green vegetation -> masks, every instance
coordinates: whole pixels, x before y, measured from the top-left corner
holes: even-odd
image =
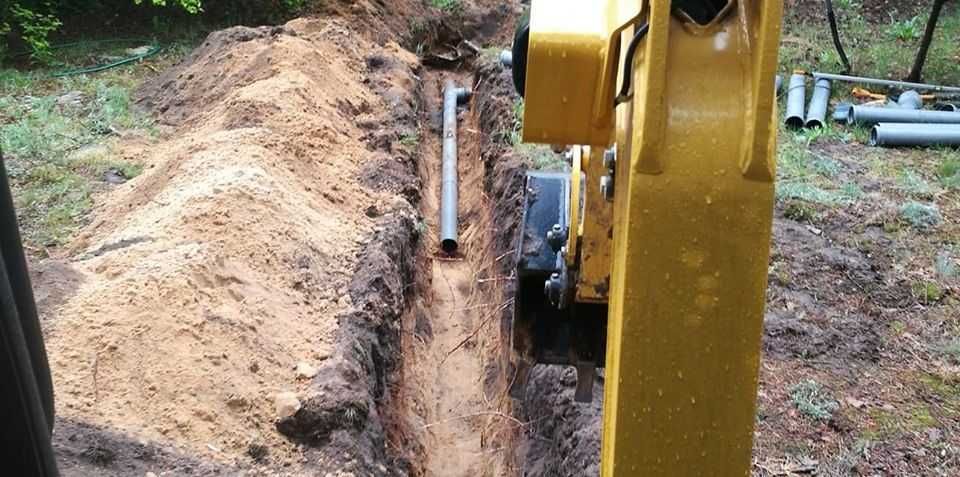
[[[933,203],[927,204],[911,201],[903,205],[900,210],[900,218],[911,226],[916,229],[925,230],[934,228],[940,225],[942,221],[942,216],[937,205]]]
[[[924,6],[920,16],[902,20],[892,19],[886,24],[870,24],[860,10],[859,2],[834,0],[842,39],[857,75],[884,78],[904,78],[911,67],[927,19],[926,14],[929,8]],[[785,21],[784,40],[781,50],[781,71],[797,70],[838,72],[841,67],[839,57],[834,50],[828,26],[824,18],[818,17],[814,19],[797,21],[789,18]],[[956,68],[956,39],[960,33],[960,9],[944,8],[928,57],[924,72],[924,79],[931,82],[950,84],[960,84],[960,68]]]
[[[402,134],[398,142],[402,145],[408,147],[415,147],[420,144],[420,140],[419,133],[415,132]]]
[[[955,364],[960,364],[960,339],[953,339],[940,347],[939,349],[940,353],[952,363]]]
[[[895,39],[902,41],[912,41],[920,38],[923,31],[924,25],[919,15],[912,18],[900,21],[894,21],[887,29],[887,33]]]
[[[934,192],[933,187],[917,173],[910,169],[904,169],[898,176],[897,180],[899,188],[907,194],[913,197],[930,199]]]
[[[838,206],[851,203],[863,195],[857,183],[849,182],[839,185],[833,179],[841,173],[841,164],[835,159],[816,154],[810,150],[810,145],[819,141],[834,140],[849,140],[849,137],[831,128],[825,128],[821,131],[790,132],[782,130],[779,144],[777,198],[783,201],[799,201],[829,206]]]
[[[221,24],[251,24],[274,23],[292,16],[306,5],[306,0],[245,0],[241,1],[193,0],[15,0],[0,7],[0,61],[29,57],[38,63],[45,64],[52,60],[55,47],[52,41],[62,28],[85,29],[84,25],[100,25],[123,18],[124,28],[161,34],[169,31],[173,25]],[[438,0],[454,4],[458,0]]]
[[[54,50],[50,62],[58,66],[26,70],[0,69],[0,146],[3,150],[25,241],[28,247],[34,251],[64,244],[84,222],[93,204],[93,194],[113,183],[121,182],[141,174],[141,166],[117,158],[113,146],[116,137],[129,133],[152,134],[152,121],[132,108],[131,92],[151,70],[135,65],[113,69],[94,75],[81,75],[56,79],[49,74],[62,68],[74,68],[93,58],[120,53],[130,45],[104,45],[93,42],[80,42],[75,47]],[[186,43],[178,43],[149,61],[163,68],[182,57],[187,49]]]
[[[835,400],[830,397],[820,384],[813,380],[805,380],[794,386],[790,391],[791,398],[796,408],[803,414],[815,420],[828,420],[832,417],[833,413],[839,409],[839,405]]]
[[[433,7],[445,12],[452,13],[458,12],[462,9],[462,5],[460,0],[430,0],[430,5]]]
[[[799,222],[813,222],[818,218],[818,214],[816,208],[810,204],[802,201],[794,200],[789,200],[784,207],[784,216],[789,219]]]
[[[931,281],[925,280],[913,284],[911,288],[913,293],[917,300],[924,304],[931,304],[939,302],[944,296],[944,290],[938,283]]]
[[[941,163],[938,169],[937,174],[942,185],[948,189],[960,189],[960,158],[950,157],[946,157]]]

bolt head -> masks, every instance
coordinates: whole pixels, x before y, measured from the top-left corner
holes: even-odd
[[[605,151],[603,158],[603,165],[605,169],[612,171],[615,167],[616,155],[616,151],[613,149],[609,149]]]
[[[608,201],[613,201],[614,197],[614,185],[613,180],[609,175],[601,177],[600,187],[601,195]]]

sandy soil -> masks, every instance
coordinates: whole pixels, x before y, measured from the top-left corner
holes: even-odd
[[[213,34],[183,65],[163,75],[145,89],[142,102],[173,128],[167,139],[138,148],[147,172],[104,199],[97,216],[58,263],[55,281],[69,275],[72,289],[45,321],[57,395],[58,415],[153,441],[170,443],[186,452],[229,464],[256,458],[284,465],[301,463],[301,448],[275,431],[275,421],[292,411],[279,405],[286,392],[305,400],[311,379],[333,351],[339,317],[351,312],[352,300],[348,290],[358,252],[375,229],[376,217],[402,207],[406,199],[390,191],[379,192],[361,183],[365,165],[378,159],[366,144],[371,132],[361,127],[395,108],[373,88],[413,91],[412,76],[382,86],[370,81],[368,58],[374,53],[410,71],[417,59],[392,42],[381,46],[369,43],[340,20],[298,20],[278,28],[235,28]]]
[[[502,369],[499,318],[511,303],[503,300],[502,282],[509,277],[498,276],[490,231],[492,215],[491,203],[483,192],[485,170],[480,155],[481,132],[473,100],[459,118],[460,247],[455,257],[438,253],[441,132],[442,90],[445,78],[452,78],[461,86],[472,87],[472,76],[464,74],[440,74],[429,72],[424,77],[424,109],[420,171],[425,185],[421,211],[425,219],[427,238],[420,249],[418,288],[424,291],[408,313],[404,346],[406,364],[403,402],[408,404],[409,427],[416,433],[421,444],[423,476],[514,475],[510,465],[512,429],[517,421],[512,417],[511,402],[506,397],[507,384]]]

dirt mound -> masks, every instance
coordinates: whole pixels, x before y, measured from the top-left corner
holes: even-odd
[[[46,323],[60,417],[174,447],[184,453],[239,467],[308,465],[372,475],[387,474],[383,430],[376,416],[393,357],[370,351],[389,344],[402,303],[416,213],[399,191],[415,189],[411,158],[394,148],[404,129],[403,115],[414,116],[417,59],[393,43],[378,45],[353,32],[344,20],[296,20],[278,28],[234,28],[213,34],[188,60],[143,89],[140,101],[173,129],[168,138],[138,150],[147,171],[109,196],[96,213],[97,220],[76,239],[63,265],[78,277],[76,286]],[[391,176],[365,184],[372,165],[395,163]],[[277,432],[278,418],[280,429],[308,446],[290,440]],[[351,391],[329,388],[338,381]]]

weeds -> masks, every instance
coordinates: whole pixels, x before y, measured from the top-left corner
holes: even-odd
[[[420,138],[417,132],[402,134],[398,142],[402,145],[409,147],[416,147],[420,142]]]
[[[796,408],[803,414],[815,420],[829,420],[835,411],[839,409],[839,405],[836,401],[829,397],[820,384],[813,380],[806,380],[795,385],[790,391],[791,398]]]
[[[435,8],[448,13],[454,13],[458,12],[462,9],[462,5],[460,0],[430,0],[430,5]]]
[[[119,68],[97,75],[83,75],[51,80],[48,69],[38,69],[26,72],[10,69],[0,70],[0,147],[4,152],[25,241],[29,247],[37,249],[64,244],[83,222],[93,203],[92,194],[109,182],[123,181],[141,174],[141,166],[115,158],[109,140],[117,135],[129,131],[152,132],[152,121],[132,109],[131,93],[147,70],[140,68]],[[52,62],[59,67],[74,67],[94,53],[89,44],[82,44],[70,50],[57,50],[58,57]],[[150,60],[163,63],[175,60],[169,52]],[[182,55],[186,48],[172,48]]]
[[[960,364],[960,339],[954,339],[939,347],[939,352],[947,359],[954,364]]]
[[[910,201],[902,206],[900,210],[900,218],[911,226],[916,229],[923,230],[931,229],[939,226],[942,221],[942,216],[937,205],[933,203],[925,204],[913,201]]]
[[[925,280],[913,284],[911,289],[915,298],[921,303],[927,305],[936,303],[942,300],[944,296],[944,290],[939,284],[933,281]]]
[[[784,216],[789,219],[799,222],[804,222],[809,223],[815,221],[818,217],[817,209],[810,204],[801,201],[793,200],[789,200],[784,208]]]
[[[960,189],[960,159],[951,158],[947,158],[943,160],[938,168],[937,174],[942,185],[948,189]]]
[[[900,189],[907,194],[914,197],[929,198],[933,195],[934,191],[933,187],[918,174],[910,169],[905,169],[898,174],[897,182]]]
[[[920,38],[923,26],[918,15],[906,20],[895,21],[887,28],[887,33],[894,38],[900,41],[911,41]]]

